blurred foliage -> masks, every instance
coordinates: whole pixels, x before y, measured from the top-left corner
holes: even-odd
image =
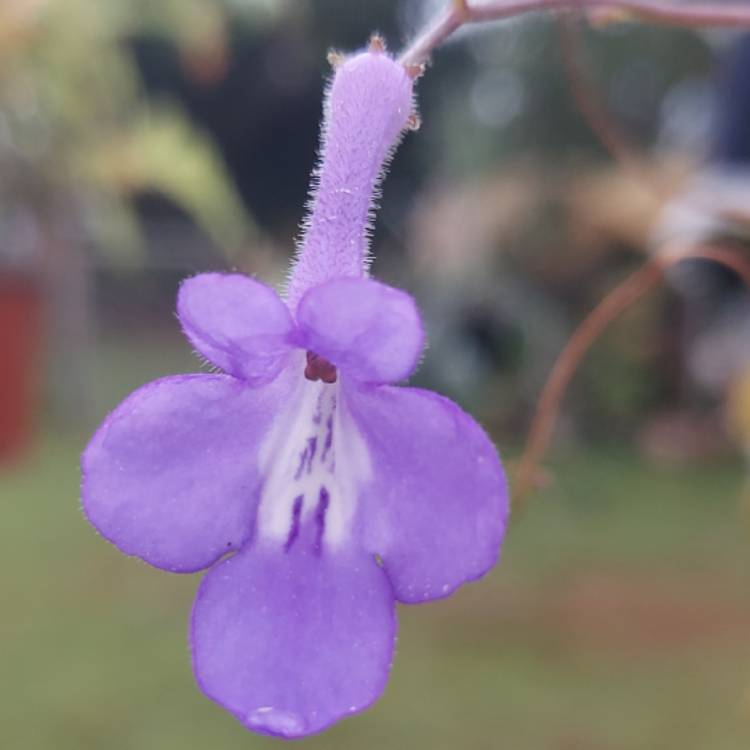
[[[580,33],[578,53],[604,108],[642,156],[640,181],[611,158],[577,108],[563,62],[560,30],[552,16],[521,17],[465,33],[436,53],[434,63],[418,87],[423,123],[418,139],[405,141],[417,154],[432,183],[421,193],[416,235],[416,256],[441,260],[420,262],[419,281],[427,289],[449,276],[444,270],[451,243],[457,284],[450,278],[454,296],[425,293],[422,303],[435,320],[448,320],[431,340],[436,346],[426,364],[438,372],[439,386],[473,408],[492,409],[499,424],[525,424],[553,359],[577,324],[649,251],[654,220],[710,152],[716,105],[713,84],[732,36],[623,23]],[[632,432],[669,399],[668,407],[686,408],[686,400],[673,371],[683,368],[687,340],[675,341],[685,306],[667,293],[656,292],[604,335],[582,365],[572,388],[570,414],[588,434],[607,439]],[[464,355],[472,322],[461,310],[470,309],[480,294],[487,313],[486,331],[493,333]],[[514,374],[507,365],[496,365],[499,353],[517,350],[515,328],[523,334],[522,366]],[[458,329],[448,345],[442,331],[448,324]]]
[[[446,47],[436,56],[434,68],[420,85],[420,103],[433,113],[424,119],[423,137],[431,138],[431,154],[439,159],[440,167],[455,174],[481,174],[525,153],[544,158],[549,163],[568,161],[575,156],[607,158],[606,152],[587,126],[572,97],[562,61],[560,30],[552,18],[521,17],[465,35],[461,43]],[[688,95],[693,89],[697,97],[706,92],[698,86],[711,78],[716,54],[706,37],[696,32],[631,24],[619,24],[581,34],[581,53],[607,107],[631,135],[645,146],[656,143],[668,117],[683,104],[688,107]],[[704,115],[711,102],[703,99]]]
[[[97,3],[86,0],[7,0],[0,7],[0,159],[6,182],[1,188],[14,200],[35,208],[62,199],[69,207],[78,201],[85,215],[87,206],[95,216],[86,217],[98,249],[133,252],[139,245],[138,225],[129,199],[135,191],[157,189],[184,207],[225,252],[237,252],[252,227],[213,143],[196,129],[176,106],[152,108],[141,94],[138,73],[127,41],[137,33],[154,30],[172,37],[199,70],[219,63],[225,44],[224,3],[166,2]],[[268,4],[248,2],[247,8]]]
[[[80,163],[82,175],[108,190],[125,196],[144,188],[151,188],[173,198],[195,218],[219,248],[238,249],[247,238],[247,227],[241,219],[244,209],[231,184],[223,177],[222,166],[210,140],[194,129],[179,112],[171,108],[157,108],[140,113],[126,132],[115,134],[110,142],[100,141],[96,147],[85,153]]]
[[[311,748],[456,747],[577,750],[640,748],[736,750],[748,748],[750,714],[740,701],[748,682],[747,529],[738,523],[734,493],[742,471],[735,463],[695,461],[676,469],[649,467],[619,449],[616,459],[599,446],[578,454],[571,439],[560,441],[568,452],[551,463],[553,484],[512,531],[500,566],[483,581],[429,607],[401,608],[399,651],[388,691],[374,709],[303,743]],[[397,47],[419,23],[422,3],[393,0],[1,0],[0,5],[0,193],[42,213],[49,202],[80,210],[97,246],[130,261],[142,241],[131,198],[138,192],[162,192],[186,209],[217,245],[235,252],[254,230],[237,192],[256,217],[261,206],[290,251],[289,223],[298,221],[317,136],[326,47],[357,48],[376,27]],[[550,363],[574,325],[633,264],[637,241],[616,254],[611,234],[581,242],[582,215],[565,202],[591,165],[616,172],[570,100],[553,22],[526,18],[475,31],[441,50],[418,89],[424,128],[406,139],[388,177],[377,232],[379,274],[417,291],[428,321],[431,347],[419,377],[468,404],[489,428],[503,425],[503,444],[520,439]],[[279,746],[271,739],[250,735],[197,691],[190,670],[184,633],[196,578],[161,575],[124,557],[95,537],[78,512],[78,456],[85,434],[46,432],[39,452],[28,464],[0,476],[0,497],[12,497],[4,523],[0,659],[9,678],[0,685],[0,735],[6,748],[59,750]],[[673,119],[691,125],[715,53],[704,37],[688,32],[623,25],[585,36],[590,67],[616,117],[645,145],[660,144]],[[85,391],[97,419],[137,386],[156,377],[198,369],[167,308],[148,306],[152,296],[171,308],[174,289],[151,267],[115,289],[98,281],[105,301],[97,310],[100,339]],[[575,415],[602,444],[633,428],[663,393],[667,359],[677,360],[663,330],[676,328],[657,300],[640,305],[600,340],[574,384]],[[423,223],[433,231],[421,241],[408,227],[416,200],[430,201],[428,180],[439,184],[450,205],[437,202]],[[742,441],[750,434],[750,377],[738,384],[732,409]],[[580,202],[599,218],[605,203],[628,203],[597,181],[602,203]],[[403,259],[409,246],[425,247],[424,262],[415,272]],[[447,239],[446,256],[436,254],[435,234]],[[147,64],[141,66],[136,47],[146,39]],[[79,349],[65,342],[68,359],[82,360]],[[236,192],[233,179],[243,168],[246,184]],[[457,271],[440,279],[452,254]],[[462,182],[474,188],[462,201]]]
[[[178,279],[188,271],[225,266],[202,244],[192,255],[185,247],[196,232],[168,232],[185,219],[153,207],[163,194],[177,204],[236,265],[277,278],[289,258],[315,156],[327,48],[353,49],[363,44],[373,29],[383,31],[392,49],[403,45],[439,2],[375,0],[364,4],[341,0],[138,0],[98,3],[91,0],[6,0],[0,7],[0,190],[9,193],[0,215],[20,200],[42,211],[50,201],[83,218],[85,239],[123,261],[137,260],[145,238],[152,253],[148,267],[154,297],[171,298]],[[417,90],[423,128],[406,138],[390,170],[374,237],[377,274],[416,291],[429,322],[431,349],[421,376],[466,404],[493,410],[497,423],[523,423],[555,355],[574,326],[612,284],[627,273],[644,244],[654,207],[643,209],[641,190],[617,191],[617,170],[572,102],[554,18],[534,15],[464,32],[440,50]],[[700,130],[711,102],[707,93],[720,42],[701,33],[620,24],[581,35],[583,58],[614,118],[644,147],[664,145],[682,126]],[[654,349],[666,322],[658,313],[628,318],[587,360],[581,373],[579,416],[603,433],[614,422],[631,429],[670,386]],[[434,228],[426,239],[409,225],[434,188],[450,197],[422,222]],[[459,270],[437,282],[445,263],[436,261],[434,234],[447,236]],[[403,259],[422,246],[427,260],[418,268]],[[618,221],[633,230],[624,238],[609,232]],[[171,278],[161,285],[155,277],[168,266]],[[136,296],[132,287],[118,289],[121,297]],[[653,173],[667,171],[654,159]],[[698,149],[682,151],[695,160]]]

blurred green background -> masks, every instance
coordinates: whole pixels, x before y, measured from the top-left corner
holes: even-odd
[[[179,333],[172,306],[179,279],[202,270],[238,268],[279,283],[291,254],[314,160],[328,48],[357,49],[377,29],[398,49],[441,3],[380,0],[264,0],[180,1],[3,0],[0,20],[0,509],[0,748],[31,750],[269,747],[280,742],[252,735],[200,694],[191,676],[186,639],[187,616],[198,577],[169,575],[122,556],[90,530],[78,508],[78,456],[96,424],[128,393],[150,379],[201,368]],[[583,364],[567,400],[546,469],[548,482],[511,526],[499,568],[446,601],[402,609],[397,658],[386,693],[373,709],[301,744],[313,748],[507,748],[511,750],[738,750],[750,744],[750,534],[743,497],[750,442],[750,330],[747,294],[731,275],[693,263],[614,325]],[[579,50],[614,120],[637,145],[642,165],[637,175],[618,166],[600,145],[571,98],[556,23],[537,16],[479,29],[441,50],[418,89],[423,129],[406,137],[385,184],[374,240],[376,274],[415,293],[426,317],[430,347],[416,381],[457,399],[490,429],[512,473],[542,384],[566,338],[595,302],[658,246],[659,231],[689,233],[668,211],[719,163],[743,158],[725,143],[729,118],[750,143],[750,119],[725,104],[750,102],[747,77],[736,73],[743,37],[618,25],[581,35]],[[709,215],[700,234],[746,251],[744,218],[728,227]]]

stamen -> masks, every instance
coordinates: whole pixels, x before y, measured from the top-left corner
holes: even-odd
[[[337,380],[337,372],[336,367],[327,360],[319,355],[308,351],[306,354],[306,366],[304,372],[304,377],[311,381],[316,381],[320,380],[324,383],[329,384],[334,384]]]

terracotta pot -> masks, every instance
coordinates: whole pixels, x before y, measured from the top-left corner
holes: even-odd
[[[41,347],[42,326],[41,321],[41,294],[37,284],[28,276],[0,270],[0,463],[20,456],[30,444],[39,404],[39,386],[38,359]]]

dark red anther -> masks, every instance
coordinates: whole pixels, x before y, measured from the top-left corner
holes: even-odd
[[[304,373],[305,377],[311,381],[315,381],[320,380],[325,383],[330,384],[337,382],[337,368],[324,358],[312,352],[306,352],[307,362]]]

